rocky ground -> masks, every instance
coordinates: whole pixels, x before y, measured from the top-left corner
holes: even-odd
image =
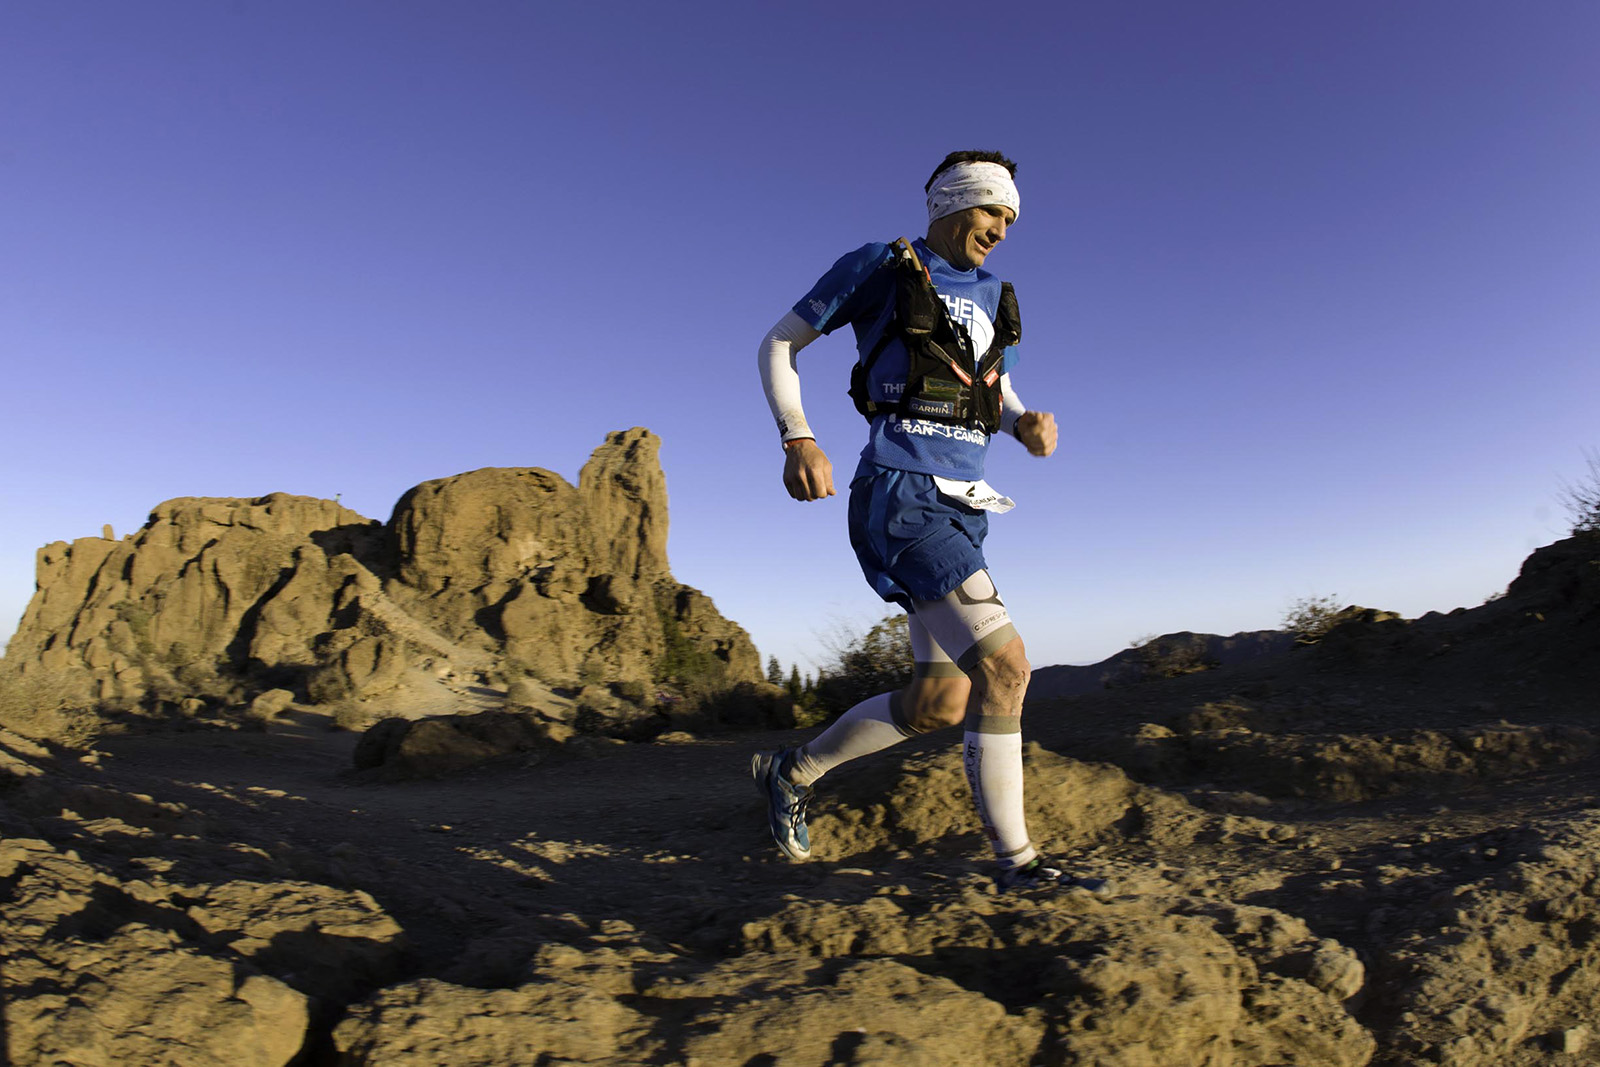
[[[667,734],[648,744],[595,739],[430,780],[386,781],[351,771],[357,737],[304,710],[259,729],[107,734],[75,749],[0,733],[0,986],[5,996],[3,1046],[14,1064],[702,1064],[1067,1064],[1106,1067],[1600,1064],[1600,568],[1591,545],[1569,541],[1535,555],[1508,597],[1467,613],[1350,623],[1316,645],[1232,667],[1031,704],[1025,719],[1031,827],[1046,850],[1114,883],[1110,896],[1000,897],[989,888],[952,734],[922,739],[837,771],[826,780],[812,822],[816,860],[788,866],[771,846],[746,768],[749,754],[805,733]]]

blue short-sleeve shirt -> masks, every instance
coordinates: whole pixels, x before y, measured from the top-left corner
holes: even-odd
[[[859,360],[869,353],[891,324],[895,301],[894,273],[885,267],[892,253],[889,244],[870,243],[840,258],[793,308],[794,313],[825,335],[848,323],[854,329]],[[889,414],[874,416],[862,458],[878,466],[964,480],[981,479],[989,437],[983,430]],[[912,243],[953,320],[967,328],[977,352],[984,352],[992,342],[1001,289],[1000,280],[980,268],[958,271],[918,239]],[[900,338],[892,337],[875,362],[868,382],[869,398],[878,403],[895,403],[904,389],[909,360]],[[1008,373],[1016,358],[1016,349],[1007,348],[1003,367]]]

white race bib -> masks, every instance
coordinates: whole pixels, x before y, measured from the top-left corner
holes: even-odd
[[[974,509],[991,511],[998,514],[1007,512],[1015,506],[1015,502],[994,489],[985,481],[961,481],[934,476],[934,481],[941,494]]]

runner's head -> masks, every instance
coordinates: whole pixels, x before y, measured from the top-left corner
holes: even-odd
[[[958,269],[966,270],[981,266],[990,251],[1006,236],[1007,227],[1016,220],[1020,209],[1020,198],[1013,180],[1017,165],[998,152],[970,151],[948,154],[925,185],[929,222],[927,241],[930,248]]]

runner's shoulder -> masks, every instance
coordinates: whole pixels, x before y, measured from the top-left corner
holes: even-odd
[[[866,308],[874,308],[881,305],[890,289],[890,278],[886,272],[879,273],[879,267],[889,259],[890,245],[873,241],[840,257],[803,298],[795,304],[793,310],[810,325],[826,333],[858,315]]]
[[[829,273],[848,274],[863,277],[875,271],[890,258],[891,244],[883,242],[869,242],[845,254],[836,260]]]

